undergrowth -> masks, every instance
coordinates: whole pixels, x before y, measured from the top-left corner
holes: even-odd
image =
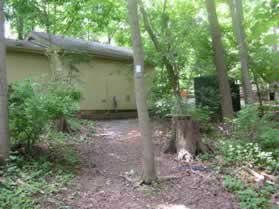
[[[79,164],[77,149],[77,145],[90,139],[95,133],[94,123],[90,121],[77,119],[69,117],[68,122],[71,129],[71,133],[65,133],[57,131],[51,124],[45,129],[45,133],[41,136],[40,143],[32,146],[32,149],[27,151],[24,146],[15,145],[6,163],[0,167],[0,209],[39,209],[44,208],[44,204],[50,200],[67,185],[74,176]]]
[[[278,191],[278,185],[265,184],[260,187],[256,185],[247,185],[245,186],[242,181],[235,177],[229,176],[225,176],[224,179],[224,185],[225,187],[228,191],[236,193],[238,195],[240,202],[240,207],[244,209],[269,209],[267,208],[275,209],[279,207],[274,206],[273,207],[270,199],[272,199],[270,197]]]
[[[269,182],[265,180],[260,182],[261,183],[255,181],[255,177],[245,171],[245,169],[251,169],[259,173],[263,172],[273,176],[278,179],[279,165],[279,122],[276,116],[277,112],[267,112],[263,115],[260,114],[257,106],[248,106],[239,112],[237,117],[233,120],[218,126],[218,131],[214,134],[215,148],[214,155],[209,155],[201,156],[202,159],[213,161],[219,171],[226,174],[224,181],[224,185],[228,190],[228,191],[236,193],[240,201],[240,207],[244,209],[266,209],[273,208],[274,202],[272,202],[272,196],[278,193],[279,191],[278,185]]]
[[[60,191],[74,176],[76,167],[78,166],[78,162],[75,148],[71,147],[56,147],[56,149],[43,150],[42,148],[37,148],[39,153],[34,152],[34,156],[27,156],[23,155],[18,152],[12,152],[5,165],[2,166],[0,172],[0,208],[5,209],[32,209],[41,208],[41,204],[49,197]],[[59,155],[56,154],[59,149]]]
[[[77,144],[85,142],[89,140],[95,133],[95,124],[93,121],[81,119],[73,118],[67,118],[67,122],[70,128],[70,132],[68,134],[66,131],[66,133],[59,131],[54,127],[52,123],[49,124],[46,128],[45,132],[41,137],[43,142],[47,143],[52,142],[60,144],[67,143],[73,143]]]

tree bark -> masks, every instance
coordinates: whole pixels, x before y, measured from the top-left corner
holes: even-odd
[[[178,160],[184,160],[188,162],[192,161],[198,152],[202,150],[201,143],[200,128],[197,122],[193,121],[190,116],[185,116],[187,117],[176,117],[176,147],[178,156]]]
[[[66,119],[65,116],[63,116],[59,117],[59,118],[55,120],[55,124],[56,128],[59,132],[68,133],[72,132],[71,131],[71,128],[70,128]]]
[[[8,99],[7,83],[6,62],[6,52],[5,39],[4,22],[3,1],[4,0],[0,0],[0,160],[3,160],[7,158],[9,153],[9,141],[8,120]]]
[[[249,74],[248,48],[246,41],[246,37],[245,32],[243,26],[243,16],[242,1],[240,0],[228,0],[232,19],[233,29],[235,35],[237,40],[239,52],[239,55],[241,66],[242,81],[243,85],[245,101],[246,104],[250,104],[254,103],[254,99],[251,82]]]
[[[143,182],[147,184],[151,183],[157,179],[153,149],[152,136],[149,117],[145,95],[144,86],[144,54],[142,45],[141,40],[139,22],[138,11],[138,7],[137,0],[128,0],[128,11],[129,19],[132,35],[133,44],[134,60],[134,72],[135,88],[137,108],[138,113],[139,125],[143,142],[143,159],[144,167]]]
[[[226,118],[233,118],[233,110],[231,93],[230,86],[227,74],[227,69],[225,59],[225,51],[222,42],[221,37],[221,33],[218,21],[215,2],[214,0],[206,0],[206,4],[211,33],[212,38],[212,42],[214,53],[214,61],[216,66],[218,78],[219,87],[220,91],[221,101],[222,112],[222,116]]]

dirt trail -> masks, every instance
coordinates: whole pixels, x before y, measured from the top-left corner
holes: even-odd
[[[189,165],[184,165],[180,162],[176,161],[174,156],[162,154],[162,136],[161,131],[164,129],[157,124],[153,127],[157,166],[159,175],[171,175],[180,176],[178,178],[153,187],[137,187],[122,176],[128,176],[131,178],[140,176],[142,164],[141,159],[141,149],[140,136],[136,120],[116,120],[112,121],[97,122],[97,133],[90,143],[82,145],[80,150],[81,162],[82,162],[80,174],[74,181],[74,186],[68,189],[67,194],[64,194],[63,201],[69,208],[78,209],[156,209],[226,209],[240,208],[233,196],[225,191],[219,178],[207,171],[196,171],[187,169]],[[202,165],[197,162],[192,165]]]

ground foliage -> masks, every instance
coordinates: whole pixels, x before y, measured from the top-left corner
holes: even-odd
[[[248,106],[239,112],[237,118],[222,125],[219,125],[217,133],[218,134],[213,136],[219,140],[216,141],[216,148],[215,152],[212,156],[212,161],[221,172],[225,174],[224,185],[228,190],[237,194],[239,198],[241,208],[259,209],[262,208],[273,208],[272,203],[272,198],[279,190],[278,184],[272,184],[265,181],[260,183],[255,182],[254,176],[251,179],[251,174],[247,173],[244,169],[252,169],[259,173],[263,172],[268,173],[274,176],[278,179],[279,164],[278,160],[279,130],[278,121],[275,120],[274,116],[277,112],[268,112],[262,116],[258,106]]]
[[[65,188],[77,174],[80,164],[78,153],[78,148],[79,144],[84,143],[95,134],[94,123],[86,120],[80,120],[72,117],[69,122],[72,132],[70,133],[66,133],[58,132],[50,123],[48,127],[40,137],[40,143],[32,146],[32,149],[27,152],[23,147],[18,146],[13,148],[9,158],[4,165],[1,166],[0,175],[0,208],[7,209],[28,209],[43,208],[52,201],[56,201],[53,197]]]
[[[0,207],[4,209],[24,209],[39,208],[40,204],[43,200],[60,191],[63,187],[75,174],[75,169],[77,165],[77,159],[73,159],[76,154],[73,148],[60,147],[59,151],[66,155],[64,159],[55,159],[54,154],[58,151],[48,150],[49,153],[43,153],[40,149],[40,153],[37,157],[25,156],[16,151],[11,154],[5,166],[1,167]]]
[[[235,192],[239,197],[240,203],[240,207],[244,209],[252,209],[273,208],[278,208],[275,206],[273,207],[271,204],[271,196],[277,192],[279,188],[278,189],[278,185],[275,186],[268,184],[263,185],[260,189],[254,186],[245,186],[242,181],[235,177],[229,176],[225,176],[224,181],[224,185],[227,190],[231,192]]]

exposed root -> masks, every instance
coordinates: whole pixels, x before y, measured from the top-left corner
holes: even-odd
[[[181,149],[178,153],[177,159],[180,160],[182,160],[188,163],[193,161],[194,158],[192,154],[185,149]]]

